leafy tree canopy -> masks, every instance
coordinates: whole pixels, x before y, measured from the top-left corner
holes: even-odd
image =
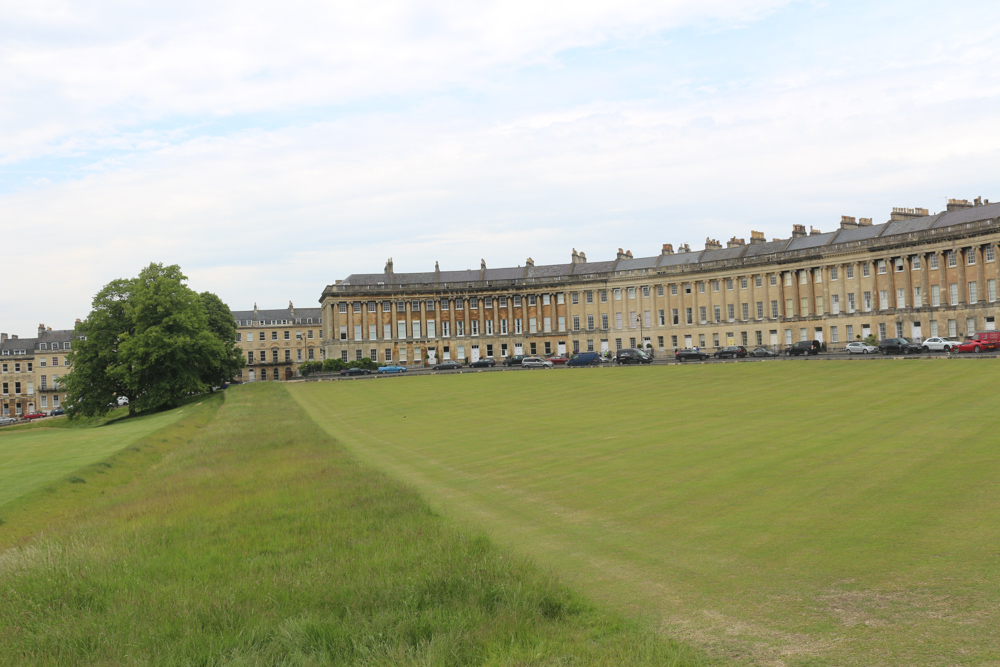
[[[105,414],[116,405],[118,395],[129,398],[130,412],[161,409],[174,406],[184,396],[229,381],[243,365],[242,355],[235,345],[236,323],[230,310],[216,295],[206,292],[199,295],[184,284],[187,279],[178,266],[152,263],[135,278],[115,280],[104,287],[93,299],[91,315],[77,326],[78,339],[71,354],[72,371],[65,379],[69,415],[97,416]]]

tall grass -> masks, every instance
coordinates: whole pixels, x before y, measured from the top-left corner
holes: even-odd
[[[0,664],[355,665],[551,665],[692,664],[676,646],[632,622],[599,611],[527,561],[497,547],[482,536],[461,531],[434,514],[412,490],[355,461],[310,420],[277,382],[230,388],[225,404],[214,414],[218,399],[208,401],[122,458],[155,450],[150,468],[87,502],[88,509],[33,535],[8,536],[0,557]]]

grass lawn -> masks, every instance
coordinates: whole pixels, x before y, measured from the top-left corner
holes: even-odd
[[[48,485],[78,469],[102,460],[114,452],[123,449],[143,437],[171,423],[181,415],[183,411],[174,411],[154,415],[110,422],[98,428],[75,427],[67,418],[40,422],[28,428],[0,428],[0,515],[3,516],[3,505],[29,492]]]
[[[1000,418],[995,410],[998,363],[915,359],[866,362],[785,362],[464,374],[299,384],[288,388],[314,419],[361,458],[416,486],[435,508],[485,529],[497,540],[548,565],[590,595],[653,621],[669,636],[682,638],[725,660],[758,664],[813,665],[1000,664]]]
[[[461,530],[435,514],[414,490],[359,462],[307,417],[282,383],[257,383],[233,388],[188,406],[168,424],[105,460],[73,473],[87,483],[62,482],[15,500],[19,510],[0,526],[0,665],[442,665],[690,665],[699,663],[646,625],[596,608],[526,559],[494,545],[480,533]],[[49,522],[35,528],[41,515]]]

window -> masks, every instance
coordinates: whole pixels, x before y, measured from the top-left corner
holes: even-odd
[[[905,308],[905,288],[896,288],[896,308]]]
[[[436,338],[436,320],[427,320],[426,324],[427,334],[428,338]]]
[[[456,323],[456,335],[459,337],[463,337],[465,334],[465,322],[462,320],[458,320]]]
[[[621,289],[619,288],[614,288],[613,292],[614,298],[615,301],[621,300]]]
[[[537,296],[535,295],[529,295],[528,298],[528,305],[531,306],[535,306],[537,302]]]
[[[948,336],[953,337],[957,337],[957,321],[954,319],[948,319]]]
[[[973,248],[968,248],[964,250],[967,260],[967,265],[976,265],[975,252]]]
[[[794,304],[792,298],[785,299],[785,317],[794,317]]]
[[[758,301],[756,304],[756,310],[757,316],[756,314],[757,319],[764,319],[764,307],[762,301]]]
[[[721,306],[713,306],[713,321],[718,324],[721,320]]]
[[[606,303],[608,299],[607,298],[607,291],[607,289],[600,290],[600,302],[602,303]]]
[[[958,287],[957,283],[949,283],[949,301],[950,305],[958,305]]]
[[[969,317],[966,321],[966,334],[969,335],[973,334],[976,330],[976,317]],[[30,384],[29,385],[29,393],[31,393]]]
[[[276,331],[272,331],[271,334],[271,340],[276,341],[278,340],[278,332]]]
[[[645,310],[643,314],[644,322],[644,327],[651,327],[651,311]],[[703,315],[703,323],[704,321],[704,313]],[[701,309],[704,311],[704,308]]]
[[[879,339],[886,339],[887,335],[886,323],[878,323]]]
[[[935,284],[936,285],[931,285],[931,306],[941,306],[940,297],[940,286]]]
[[[617,329],[622,329],[622,313],[615,313],[616,330]]]
[[[985,262],[994,262],[994,249],[992,245],[986,245],[984,252],[984,258]]]
[[[734,304],[728,304],[727,309],[728,321],[733,322],[735,319],[735,308]]]
[[[551,304],[550,295],[548,294],[543,294],[542,297],[542,304],[546,306],[550,305]]]
[[[845,274],[847,279],[853,279],[854,277],[854,269],[853,265],[847,265],[845,268]]]
[[[347,303],[345,302],[340,302],[339,305],[339,312],[342,313],[347,313]]]
[[[808,280],[808,275],[806,270],[800,270],[799,273],[799,283],[802,284],[807,284]]]
[[[657,296],[664,296],[664,289],[663,285],[658,285],[657,288]]]
[[[313,333],[315,333],[311,329],[307,331],[307,338],[311,340],[312,339],[314,338]]]
[[[834,266],[830,267],[830,280],[833,281],[837,281],[838,279],[838,268],[837,266]]]
[[[831,337],[831,342],[835,343],[839,343],[838,331],[838,327],[834,325],[830,327]]]
[[[869,312],[872,310],[872,306],[871,291],[863,291],[863,300],[864,312]]]
[[[840,313],[839,306],[839,295],[834,293],[831,297],[831,313],[836,315]]]
[[[602,329],[605,330],[609,329],[609,326],[608,315],[605,313],[601,315],[602,325]]]
[[[517,334],[523,334],[522,318],[515,318],[514,321],[515,328],[514,333]]]
[[[792,284],[792,277],[791,272],[785,272],[784,275],[784,285],[787,286],[791,286]]]
[[[659,309],[661,310],[658,310],[658,322],[659,326],[664,326],[665,324],[665,312],[663,309]]]
[[[471,336],[479,336],[479,320],[473,319],[470,323],[470,328]]]
[[[276,349],[272,350],[272,362],[277,363],[278,361],[278,351],[279,350]]]
[[[742,320],[747,321],[749,318],[749,304],[745,302],[741,303],[741,308]]]
[[[727,278],[726,281],[726,290],[728,291],[732,291],[733,287],[733,281],[731,278]]]
[[[684,287],[685,294],[691,294],[692,292],[692,287],[691,283],[686,283],[685,282]]]
[[[561,332],[566,331],[566,321],[565,316],[561,315],[557,317],[557,330]]]
[[[947,265],[950,269],[957,266],[957,259],[955,251],[947,251]]]
[[[342,350],[341,353],[342,361],[347,362],[348,360],[348,351],[346,350]],[[404,354],[406,353],[401,353]],[[405,361],[405,356],[404,359]]]
[[[707,308],[704,306],[699,306],[699,320],[701,324],[705,324],[707,321]],[[646,325],[648,327],[648,321]]]
[[[455,310],[458,311],[464,311],[465,301],[464,299],[456,299],[455,302]],[[520,304],[516,304],[514,305],[518,305]]]
[[[537,333],[537,319],[534,317],[529,317],[529,333]]]
[[[779,317],[778,300],[771,300],[771,316],[774,320]]]
[[[284,361],[289,362],[291,361],[291,350],[287,349],[285,350],[284,351]]]
[[[755,276],[755,287],[762,287],[762,276],[757,275],[759,276]]]
[[[507,306],[507,297],[503,296],[499,297],[499,307],[502,308],[506,308]]]
[[[628,298],[630,299],[634,299],[636,295],[636,292],[634,287],[629,287],[628,290]]]
[[[968,284],[968,303],[974,303],[978,302],[978,288],[977,281],[969,281]]]
[[[886,274],[886,264],[885,260],[878,260],[877,265],[877,274]]]
[[[922,288],[919,286],[915,286],[913,289],[913,306],[918,308],[922,306]]]
[[[506,318],[502,318],[500,321],[500,335],[508,335],[508,322]]]
[[[720,281],[718,280],[714,280],[713,283],[713,292],[719,292],[720,288]]]
[[[352,309],[354,313],[360,313],[361,311],[361,302],[357,301],[352,303],[353,307]]]
[[[869,263],[866,262],[861,265],[862,271],[862,277],[869,277],[870,273],[870,267]]]
[[[746,277],[741,277],[740,280],[740,285],[741,289],[746,289],[748,284],[747,279]]]
[[[636,328],[638,325],[638,320],[636,311],[630,311],[629,319],[631,328]]]
[[[879,290],[879,310],[889,309],[888,295],[887,290]]]
[[[406,322],[400,319],[397,323],[397,338],[401,340],[407,338],[407,333]]]
[[[588,314],[590,315],[587,315],[587,329],[589,330],[593,330],[594,328],[594,317],[592,314]]]
[[[705,293],[705,283],[703,282],[699,282],[698,285],[698,292],[701,293]]]
[[[341,325],[340,328],[340,340],[347,340],[347,325]]]
[[[587,304],[592,304],[593,302],[593,291],[586,291],[585,294],[585,300]]]
[[[571,302],[574,306],[579,304],[579,293],[574,291],[571,295]]]
[[[359,324],[354,326],[354,339],[357,340],[361,340],[362,338],[362,326]]]
[[[679,324],[679,322],[678,309],[674,308],[673,310],[672,308],[672,323],[675,325]]]
[[[675,284],[671,284],[670,289],[671,287],[671,295],[677,295],[678,293],[677,285]]]
[[[572,317],[572,321],[573,331],[579,331],[580,329],[580,318],[577,314]]]
[[[776,286],[777,284],[777,274],[771,274],[770,277],[770,285],[772,286]]]
[[[493,306],[493,301],[492,297],[485,297],[484,300],[484,308],[492,308]],[[560,294],[560,298],[561,300],[561,296]]]
[[[992,303],[996,301],[996,279],[988,279],[987,282],[987,293],[988,301]]]
[[[479,307],[479,300],[477,297],[473,297],[469,299],[470,309],[478,309]]]
[[[938,263],[938,257],[937,253],[932,253],[929,257],[929,269],[935,270],[939,268]]]
[[[847,325],[846,328],[846,334],[848,341],[852,341],[854,338],[854,332],[853,334],[854,329],[853,325]]]
[[[809,315],[809,302],[808,297],[800,297],[800,316],[804,317]]]
[[[545,316],[543,319],[543,331],[547,333],[552,331],[551,321],[551,317]]]

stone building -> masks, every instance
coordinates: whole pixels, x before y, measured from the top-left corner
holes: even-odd
[[[322,345],[325,356],[350,361],[367,356],[381,363],[423,364],[444,359],[472,360],[484,356],[502,357],[515,354],[565,354],[581,351],[611,352],[624,347],[650,347],[661,354],[680,347],[714,348],[730,344],[779,348],[799,340],[819,340],[834,348],[865,336],[922,338],[938,335],[960,336],[996,327],[997,246],[1000,241],[1000,204],[950,199],[945,212],[933,214],[922,208],[895,208],[886,223],[873,224],[871,219],[843,216],[838,229],[828,232],[795,224],[790,238],[767,240],[760,232],[751,232],[749,243],[733,236],[726,244],[708,238],[702,250],[664,244],[660,255],[638,258],[620,248],[614,260],[592,262],[574,249],[568,264],[536,266],[530,258],[520,267],[490,269],[483,260],[479,270],[395,273],[391,258],[381,274],[355,274],[326,287],[321,295]]]
[[[287,309],[260,310],[255,303],[253,310],[233,311],[237,324],[237,346],[241,348],[247,364],[237,377],[240,381],[288,380],[298,376],[298,365],[305,361],[319,361],[324,358],[321,344],[321,308],[295,308],[290,301]]]
[[[68,354],[76,337],[75,330],[53,330],[40,323],[37,338],[20,338],[15,335],[0,334],[0,412],[4,416],[19,417],[37,411],[46,411],[63,406],[67,396],[58,379],[69,372]]]

